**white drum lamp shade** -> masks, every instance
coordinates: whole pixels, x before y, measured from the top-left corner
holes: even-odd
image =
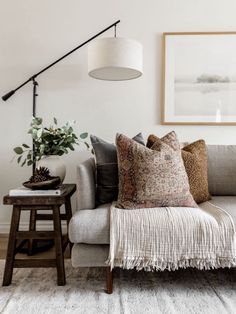
[[[125,80],[129,80],[137,78],[141,76],[143,70],[142,45],[138,41],[126,38],[116,37],[110,38],[101,38],[94,41],[89,44],[88,49],[88,75],[96,79],[116,81]]]

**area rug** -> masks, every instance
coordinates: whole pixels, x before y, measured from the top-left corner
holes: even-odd
[[[180,270],[173,272],[140,272],[115,269],[114,274],[114,291],[112,295],[104,293],[105,285],[105,270],[100,268],[87,268],[73,269],[69,260],[66,260],[66,269],[67,285],[59,288],[56,284],[56,270],[51,268],[25,269],[15,269],[11,286],[0,288],[0,313],[16,314],[20,313],[24,314],[69,313],[98,314],[167,314],[176,313],[187,314],[236,313],[236,269],[226,269],[210,271],[200,271],[192,269]],[[0,260],[0,277],[2,278],[4,265],[4,261]]]

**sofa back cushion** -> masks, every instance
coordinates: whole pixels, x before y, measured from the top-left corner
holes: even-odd
[[[77,170],[77,181],[76,179],[77,187],[77,192],[76,190],[77,198],[77,209],[94,209],[95,207],[95,187],[96,189],[95,182],[95,162],[94,158],[89,158],[83,162],[78,165]]]
[[[96,159],[96,205],[99,205],[111,202],[117,200],[118,190],[118,176],[117,153],[116,146],[113,144],[105,141],[97,136],[91,135],[90,137]],[[145,145],[143,137],[141,133],[138,133],[133,139],[140,144]]]
[[[208,177],[209,191],[211,195],[227,196],[236,195],[236,145],[207,145],[208,155]]]

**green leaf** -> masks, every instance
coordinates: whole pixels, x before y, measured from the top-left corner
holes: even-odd
[[[74,151],[74,147],[70,144],[69,143],[69,148],[73,151]]]
[[[21,159],[22,159],[22,155],[17,158],[17,162],[20,163]]]
[[[44,143],[43,145],[42,143],[39,148],[40,149],[40,153],[43,154],[45,147]]]
[[[35,141],[37,138],[37,129],[32,129],[32,137]]]
[[[54,124],[58,125],[57,124],[57,120],[54,116]]]
[[[26,144],[22,144],[22,146],[26,148],[31,148]]]
[[[15,147],[14,150],[15,153],[21,155],[23,153],[23,149],[20,147]]]
[[[22,168],[26,163],[26,158],[21,165]]]
[[[84,142],[84,143],[89,150],[90,146],[87,142]]]
[[[88,137],[88,133],[87,132],[83,132],[85,133],[80,134],[80,138],[83,139],[87,138]]]
[[[29,166],[33,164],[33,161],[32,160],[28,160],[27,165]]]
[[[68,129],[68,133],[72,133],[73,132],[73,128],[70,126]]]
[[[37,137],[40,138],[41,138],[43,131],[43,129],[41,128],[37,130]]]
[[[33,117],[33,122],[37,124],[38,125],[42,124],[42,118],[36,117],[34,119]]]

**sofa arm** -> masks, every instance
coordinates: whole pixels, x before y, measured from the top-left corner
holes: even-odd
[[[95,194],[96,190],[95,173],[95,162],[94,158],[91,158],[78,165],[77,170],[77,209],[94,209],[95,207]]]

